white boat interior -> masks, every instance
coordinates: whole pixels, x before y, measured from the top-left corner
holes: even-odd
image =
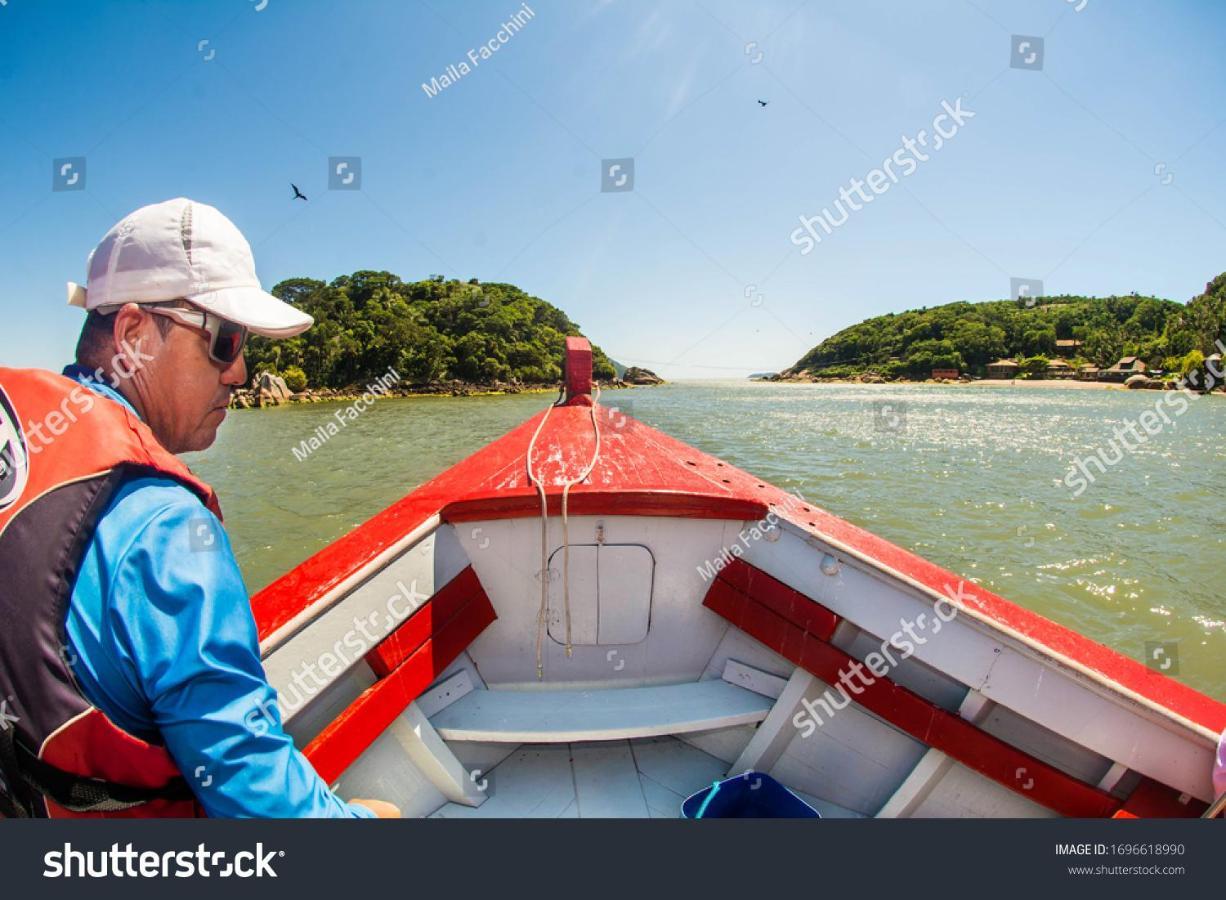
[[[265,667],[281,698],[282,715],[301,746],[318,747],[321,734],[344,728],[347,710],[377,692],[398,661],[380,664],[372,641],[354,638],[363,623],[381,644],[458,590],[467,605],[489,604],[468,633],[446,634],[464,615],[435,612],[434,640],[456,642],[421,692],[383,691],[392,713],[376,735],[330,735],[342,751],[335,783],[343,796],[377,796],[398,804],[406,815],[446,817],[676,817],[683,798],[723,777],[767,772],[827,817],[1050,816],[1074,812],[1083,800],[1066,800],[1070,784],[1123,807],[1143,782],[1167,789],[1177,805],[1210,802],[1211,736],[1155,705],[1117,689],[974,613],[974,585],[963,585],[959,609],[907,657],[897,652],[887,680],[945,723],[945,714],[973,727],[977,739],[964,758],[923,741],[906,722],[842,698],[837,689],[705,604],[720,576],[737,566],[762,573],[838,619],[828,645],[862,663],[909,622],[937,621],[933,593],[813,536],[783,518],[758,540],[740,540],[754,522],[665,516],[574,515],[564,527],[559,516],[548,517],[547,622],[539,627],[541,518],[527,516],[446,523],[435,517],[265,640]],[[1036,762],[1015,767],[1015,784],[984,774],[974,757],[1000,743]],[[824,697],[832,713],[810,730],[803,719]]]

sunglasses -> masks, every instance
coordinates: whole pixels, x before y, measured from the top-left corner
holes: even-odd
[[[180,324],[204,330],[210,335],[208,354],[213,361],[227,366],[231,364],[241,355],[248,336],[247,327],[202,310],[188,309],[180,307],[144,305],[142,308],[153,314],[165,316]]]

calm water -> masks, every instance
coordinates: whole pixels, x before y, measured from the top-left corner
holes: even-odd
[[[1001,387],[780,385],[737,381],[681,383],[606,393],[603,401],[628,409],[635,417],[803,496],[1006,597],[1141,660],[1150,641],[1177,641],[1178,678],[1220,699],[1226,699],[1226,445],[1226,402],[1219,398],[1196,399],[1176,423],[1107,470],[1077,499],[1062,482],[1071,463],[1107,445],[1114,428],[1154,407],[1159,393]],[[555,394],[491,397],[384,399],[301,463],[290,451],[344,404],[318,404],[230,413],[213,448],[188,460],[220,492],[228,528],[250,589],[257,589],[418,485],[548,404]]]

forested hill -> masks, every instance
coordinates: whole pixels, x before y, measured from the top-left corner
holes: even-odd
[[[1071,361],[1108,366],[1125,356],[1139,356],[1152,367],[1176,371],[1189,354],[1211,353],[1216,339],[1226,337],[1226,277],[1223,273],[1207,285],[1205,293],[1185,304],[1139,295],[1105,297],[1055,296],[1030,300],[1031,305],[1016,301],[959,302],[871,318],[841,331],[816,346],[783,374],[837,378],[872,372],[887,378],[928,378],[933,368],[953,368],[982,376],[987,364],[999,358],[1065,357]],[[1074,350],[1057,349],[1056,340],[1077,340],[1083,343]]]
[[[475,384],[518,381],[529,385],[559,382],[565,337],[580,334],[579,328],[562,310],[509,284],[445,281],[441,275],[409,283],[385,271],[361,271],[326,282],[307,278],[287,279],[273,287],[272,294],[314,316],[315,325],[302,335],[281,341],[252,336],[246,358],[250,372],[271,371],[285,376],[295,391],[304,386],[342,388],[366,383],[393,369],[408,383],[421,384],[456,379]],[[593,367],[596,378],[615,378],[614,367],[602,351],[593,346]]]

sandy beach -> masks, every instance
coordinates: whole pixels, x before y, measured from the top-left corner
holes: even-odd
[[[929,384],[949,384],[953,386],[978,386],[1077,389],[1093,390],[1097,389],[1118,390],[1130,390],[1121,383],[1094,381],[1080,381],[1072,379],[981,379],[968,382],[940,382],[930,381],[916,383]]]
[[[762,378],[762,381],[781,384],[822,384],[867,386],[876,385],[893,387],[910,385],[921,386],[939,386],[962,387],[980,386],[997,387],[1018,387],[1048,389],[1102,390],[1130,390],[1121,383],[1093,381],[1079,381],[1071,379],[981,379],[970,381],[946,381],[942,380],[862,382],[855,379],[788,379],[777,381]]]

